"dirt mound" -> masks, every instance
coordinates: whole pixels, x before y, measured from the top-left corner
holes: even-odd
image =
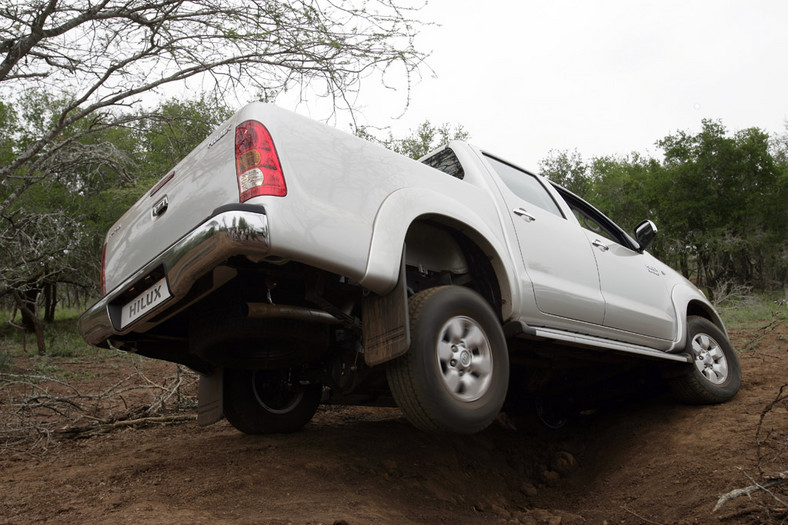
[[[752,333],[733,334],[737,348],[752,348],[741,357],[744,376],[743,387],[736,399],[723,405],[698,407],[678,405],[664,395],[626,400],[580,418],[570,427],[551,433],[504,414],[489,430],[475,436],[439,436],[423,434],[406,423],[397,409],[325,407],[303,431],[288,435],[254,437],[241,434],[224,423],[201,429],[191,422],[138,428],[130,424],[83,440],[52,436],[35,447],[6,446],[0,450],[0,523],[270,523],[274,524],[461,523],[573,524],[578,523],[779,523],[786,519],[786,484],[728,502],[721,510],[711,513],[720,495],[765,479],[762,475],[788,471],[788,402],[781,400],[762,416],[788,379],[788,326],[784,323],[755,339]],[[79,361],[61,366],[83,372],[71,378],[85,388],[103,391],[127,373],[130,360],[118,360],[109,365]],[[147,362],[144,374],[147,379],[172,374],[172,364]]]

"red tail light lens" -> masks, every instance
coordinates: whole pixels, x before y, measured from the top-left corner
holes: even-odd
[[[106,263],[106,252],[107,246],[105,242],[102,249],[101,266],[101,284],[102,296],[106,295],[107,291],[106,286],[105,267]]]
[[[287,190],[278,155],[269,132],[260,122],[250,120],[244,122],[237,126],[235,140],[236,169],[240,195],[240,202],[244,202],[252,197],[264,195],[279,196],[286,196]]]

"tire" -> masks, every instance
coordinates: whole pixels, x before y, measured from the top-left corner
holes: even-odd
[[[236,429],[247,434],[290,433],[298,430],[311,420],[317,409],[322,396],[322,386],[318,384],[303,384],[297,381],[289,381],[287,370],[267,371],[258,371],[229,369],[224,372],[224,413],[227,419]]]
[[[726,335],[710,321],[702,317],[690,316],[688,322],[686,350],[693,358],[693,364],[684,367],[682,371],[668,380],[671,390],[678,399],[688,404],[713,404],[725,402],[733,398],[739,390],[741,382],[741,368],[735,352]]]
[[[496,418],[506,397],[509,375],[508,349],[501,326],[495,313],[482,297],[470,289],[458,286],[443,286],[422,291],[409,299],[411,346],[406,354],[387,364],[387,379],[394,398],[408,420],[415,426],[424,431],[469,434],[483,430]]]

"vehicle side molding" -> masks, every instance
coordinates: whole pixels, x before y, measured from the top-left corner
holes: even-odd
[[[670,353],[639,345],[562,330],[549,328],[536,328],[527,333],[520,334],[518,338],[545,340],[561,344],[580,348],[606,350],[622,353],[634,354],[645,357],[689,363],[694,361],[688,353]]]

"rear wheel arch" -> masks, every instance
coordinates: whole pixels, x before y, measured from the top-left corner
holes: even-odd
[[[502,300],[495,308],[500,311],[502,319],[507,319],[514,314],[512,306],[519,303],[518,277],[515,273],[513,257],[501,226],[494,202],[490,195],[466,185],[455,189],[468,200],[453,198],[452,193],[441,192],[429,187],[408,187],[393,192],[382,203],[372,225],[367,265],[358,283],[366,289],[378,294],[385,295],[395,288],[400,272],[400,262],[406,239],[414,224],[432,223],[457,233],[482,252],[492,267]]]
[[[367,295],[363,304],[362,318],[366,350],[365,359],[369,365],[381,364],[408,352],[409,340],[408,329],[410,316],[407,297],[428,289],[448,285],[459,285],[477,292],[494,312],[498,323],[512,316],[513,295],[519,292],[510,284],[516,280],[509,272],[507,261],[501,255],[503,247],[489,241],[490,233],[485,234],[461,220],[437,213],[417,215],[401,229],[402,223],[396,225],[397,232],[381,232],[381,236],[389,238],[388,242],[373,241],[373,245],[383,249],[384,253],[376,253],[374,262],[371,252],[367,276],[370,268],[381,269],[381,256],[387,254],[384,265],[389,267],[394,249],[398,250],[398,264],[394,267],[398,275],[396,287],[379,290],[372,286],[376,280],[366,281],[362,278],[361,285],[377,293]]]
[[[459,284],[475,290],[488,302],[500,319],[505,319],[511,311],[512,300],[510,287],[503,260],[494,247],[490,245],[480,233],[466,225],[450,218],[442,216],[422,216],[411,223],[405,237],[405,264],[412,269],[439,272],[449,272],[458,279],[458,283],[439,283],[435,285],[452,284]],[[432,286],[422,286],[411,291],[417,292]]]

